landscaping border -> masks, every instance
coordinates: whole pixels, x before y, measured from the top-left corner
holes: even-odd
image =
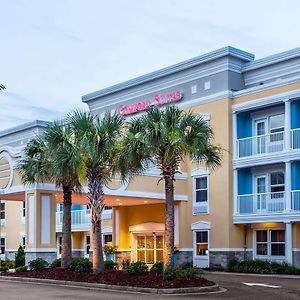
[[[178,288],[150,288],[127,286],[111,285],[107,284],[93,283],[82,282],[68,281],[48,279],[31,278],[27,277],[3,276],[0,275],[0,280],[5,281],[30,283],[45,284],[66,286],[75,287],[82,287],[91,289],[116,291],[141,293],[154,294],[204,294],[220,292],[224,292],[227,290],[220,288],[217,284],[210,286],[200,287]]]

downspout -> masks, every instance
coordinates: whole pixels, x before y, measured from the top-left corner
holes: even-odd
[[[243,246],[244,252],[244,260],[248,259],[247,258],[247,242],[248,226],[246,225],[244,225],[244,242]]]

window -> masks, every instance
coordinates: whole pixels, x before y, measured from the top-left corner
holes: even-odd
[[[197,177],[194,178],[194,214],[201,213],[207,213],[208,211],[208,177],[206,174],[205,176],[201,176]]]
[[[86,242],[85,251],[86,255],[89,255],[90,249],[91,247],[90,236],[86,236]]]
[[[285,230],[257,230],[256,233],[256,255],[259,256],[285,256]]]
[[[191,88],[191,94],[193,94],[197,93],[197,85],[192,85]]]
[[[206,81],[205,83],[204,81],[204,90],[209,90],[211,87],[211,82],[210,81]]]
[[[272,230],[271,233],[271,242],[270,240],[271,246],[271,256],[285,256],[285,231],[283,230]]]
[[[25,217],[26,213],[26,206],[24,205],[26,205],[24,200],[22,203],[22,217]]]
[[[208,255],[208,231],[197,231],[196,233],[195,231],[196,237],[196,255],[199,256],[203,256]]]
[[[163,261],[163,251],[164,237],[161,235],[147,235],[145,236],[137,236],[137,261],[142,261],[148,264],[153,264],[160,261]]]
[[[63,204],[57,204],[57,212],[63,212]]]
[[[0,238],[0,255],[5,255],[5,238]]]
[[[256,231],[256,254],[262,256],[267,256],[268,254],[268,231],[266,230],[258,230],[260,231]]]
[[[285,115],[283,114],[278,114],[280,115],[276,115],[270,116],[269,123],[270,121],[270,133],[274,133],[283,132],[284,130],[285,119]]]
[[[58,239],[58,254],[61,255],[62,253],[62,236],[59,236]]]
[[[112,244],[112,234],[104,234],[103,237],[103,242],[104,246],[111,246]]]
[[[275,172],[270,174],[270,191],[273,193],[277,192],[281,192],[285,190],[284,185],[285,185],[284,178],[284,173],[282,172]]]
[[[0,219],[4,220],[5,218],[5,203],[4,202],[0,202]]]

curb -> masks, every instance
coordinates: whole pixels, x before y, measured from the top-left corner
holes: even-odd
[[[48,279],[31,278],[27,277],[3,276],[0,275],[0,281],[20,282],[29,283],[45,284],[66,286],[73,287],[79,287],[92,289],[97,290],[104,290],[141,293],[154,294],[203,294],[221,292],[227,291],[218,286],[217,284],[212,286],[202,287],[178,288],[148,288],[127,286],[123,286],[104,284],[83,282],[67,281]]]
[[[233,272],[215,271],[205,271],[204,274],[207,275],[227,275],[238,276],[242,276],[261,277],[266,277],[277,278],[296,279],[300,279],[300,275],[296,275],[280,274],[265,274],[247,273],[237,273]]]

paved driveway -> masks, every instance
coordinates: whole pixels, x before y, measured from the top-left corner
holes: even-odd
[[[65,299],[63,300],[72,299],[98,300],[107,299],[115,300],[154,299],[256,299],[254,300],[263,299],[281,300],[288,299],[300,299],[300,279],[279,278],[252,276],[242,276],[227,274],[214,274],[206,274],[207,278],[216,282],[221,286],[226,288],[227,292],[218,294],[204,295],[172,295],[168,296],[162,295],[156,295],[125,293],[85,289],[72,287],[58,286],[38,284],[29,284],[17,282],[12,282],[0,281],[0,300],[16,299],[25,300],[32,300]]]

